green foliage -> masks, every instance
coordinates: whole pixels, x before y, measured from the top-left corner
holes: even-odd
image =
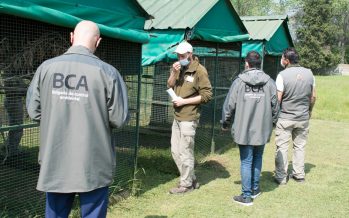
[[[258,16],[273,15],[288,14],[289,18],[289,25],[291,33],[301,56],[302,62],[306,67],[313,69],[315,73],[320,74],[328,72],[328,69],[334,67],[339,63],[349,63],[348,47],[349,45],[349,0],[308,0],[304,1],[300,0],[231,0],[236,10],[240,16]]]
[[[333,4],[334,8],[334,22],[335,24],[338,28],[338,46],[341,52],[341,63],[349,63],[349,53],[348,55],[349,45],[349,1],[345,0],[335,0]]]
[[[298,41],[297,46],[301,59],[303,65],[312,69],[317,74],[321,69],[333,67],[339,63],[340,59],[339,51],[337,46],[338,44],[338,27],[333,22],[334,13],[332,0],[309,0],[303,2],[302,10],[298,14],[300,28],[297,31],[297,35]]]
[[[300,0],[278,0],[276,4],[276,0],[247,0],[249,1],[243,0],[231,0],[235,9],[240,16],[257,16],[276,15],[280,15],[288,13],[286,12],[291,12],[295,10],[299,7]]]
[[[344,62],[344,63],[348,64],[349,62],[349,45],[346,45],[345,47]]]
[[[271,11],[271,5],[273,1],[271,0],[252,0],[248,1],[242,0],[231,0],[232,3],[237,12],[240,16],[247,16],[268,15]]]

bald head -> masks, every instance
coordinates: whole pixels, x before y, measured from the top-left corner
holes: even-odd
[[[82,46],[86,47],[92,51],[92,52],[96,52],[95,51],[98,46],[101,39],[99,29],[96,23],[89,21],[84,20],[78,23],[73,33],[71,33],[71,42],[73,46],[81,45]]]

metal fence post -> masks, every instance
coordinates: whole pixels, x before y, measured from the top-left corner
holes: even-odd
[[[140,99],[141,93],[141,80],[143,71],[143,67],[141,65],[140,68],[137,78],[138,79],[137,84],[138,85],[137,90],[137,94],[136,113],[136,142],[134,152],[134,163],[133,176],[133,180],[136,181],[137,167],[138,149],[139,145],[140,123],[140,103],[141,97]],[[140,62],[138,63],[142,63],[142,59],[140,55]],[[132,187],[134,188],[134,183],[133,181]]]
[[[217,100],[217,94],[216,90],[217,84],[218,64],[218,51],[219,47],[217,42],[216,44],[216,49],[215,66],[214,74],[213,89],[213,100],[214,98],[213,106],[212,117],[213,115],[212,122],[212,131],[211,148],[211,153],[213,154],[215,151],[215,131],[216,115],[215,110],[216,112]]]

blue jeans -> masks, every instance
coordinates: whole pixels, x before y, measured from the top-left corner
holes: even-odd
[[[259,181],[261,172],[262,164],[262,159],[265,145],[258,146],[246,145],[239,145],[241,165],[241,177],[242,189],[242,193],[244,197],[251,197],[252,193],[252,190],[257,190],[259,187]]]
[[[45,218],[68,218],[74,201],[75,195],[78,194],[80,201],[81,217],[86,218],[105,218],[107,213],[108,199],[108,187],[104,187],[89,192],[75,193],[60,193],[46,192],[46,203]]]

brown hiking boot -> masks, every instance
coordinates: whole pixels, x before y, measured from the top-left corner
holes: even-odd
[[[198,183],[198,182],[196,179],[192,181],[192,188],[195,189],[199,189],[200,187],[200,183]],[[180,182],[178,182],[177,188],[181,187]]]
[[[173,188],[168,192],[171,194],[183,194],[189,192],[190,192],[194,189],[193,188],[192,186],[188,187],[180,186],[178,187]]]

